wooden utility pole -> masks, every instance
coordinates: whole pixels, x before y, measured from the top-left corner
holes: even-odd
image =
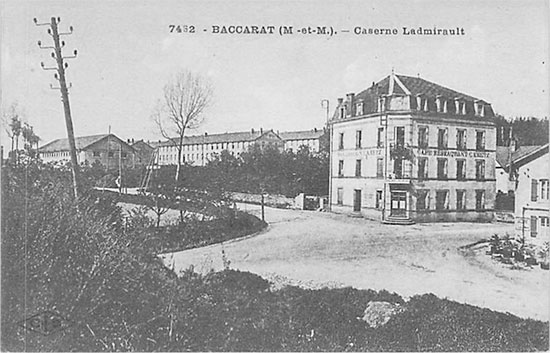
[[[123,192],[122,179],[122,143],[120,143],[119,148],[119,182],[120,184],[119,189],[119,193],[121,193]]]
[[[74,198],[78,199],[80,188],[79,168],[71,114],[68,93],[68,89],[65,76],[65,71],[68,67],[68,63],[64,62],[64,59],[69,59],[76,58],[77,50],[74,50],[73,56],[63,57],[61,48],[65,46],[65,42],[60,40],[60,36],[71,34],[74,29],[70,25],[68,33],[59,33],[58,28],[58,23],[62,20],[58,17],[52,17],[50,23],[39,23],[35,17],[34,21],[37,26],[46,25],[50,27],[47,32],[52,36],[54,43],[54,47],[43,47],[41,41],[38,42],[39,47],[43,49],[54,49],[50,56],[56,60],[57,68],[53,67],[46,67],[42,61],[41,65],[44,70],[57,70],[53,77],[59,81],[59,87],[55,87],[50,84],[51,89],[60,89],[64,110],[65,120],[70,150],[70,154],[72,167],[73,184]]]

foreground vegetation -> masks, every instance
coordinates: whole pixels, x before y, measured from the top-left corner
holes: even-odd
[[[231,270],[226,260],[226,271],[201,276],[189,270],[179,277],[164,267],[147,244],[151,228],[141,214],[124,221],[115,199],[103,197],[88,190],[79,201],[71,200],[70,173],[34,163],[25,166],[3,168],[2,191],[5,200],[2,204],[2,286],[1,349],[13,351],[115,351],[184,351],[366,351],[521,351],[548,350],[548,323],[530,320],[437,298],[432,295],[415,296],[407,302],[397,294],[349,288],[310,290],[290,286],[272,291],[269,282],[255,275]],[[45,309],[60,313],[69,324],[65,330],[46,335],[24,330],[17,323]],[[371,328],[362,318],[368,302],[381,301],[398,304],[404,309],[381,327]]]

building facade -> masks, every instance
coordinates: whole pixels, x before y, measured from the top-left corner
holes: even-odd
[[[326,132],[326,129],[318,129],[316,128],[312,130],[298,131],[292,131],[282,132],[278,133],[281,138],[284,142],[284,149],[295,152],[299,151],[304,146],[308,148],[312,152],[319,152],[322,147],[322,142],[321,140]]]
[[[148,143],[143,140],[134,141],[133,138],[129,143],[135,151],[135,162],[136,166],[149,165],[152,161],[153,156],[155,148]]]
[[[512,154],[515,150],[515,146],[514,145],[510,146],[497,146],[496,149],[495,177],[496,181],[496,191],[506,194],[514,191],[515,187],[515,183],[513,179],[513,175],[511,176],[507,167],[511,159]]]
[[[136,164],[135,150],[128,144],[113,134],[101,134],[103,135],[84,136],[75,138],[75,142],[77,151],[77,159],[80,165],[88,164],[99,163],[108,169],[114,169],[118,168],[121,161],[123,167],[134,167]],[[44,162],[63,163],[70,162],[69,144],[67,139],[57,139],[39,148],[39,153],[40,157]]]
[[[269,146],[282,150],[291,150],[295,152],[302,146],[307,146],[312,152],[318,152],[320,147],[319,141],[324,132],[323,130],[318,130],[286,132],[276,132],[272,130],[252,130],[245,132],[237,132],[217,134],[208,134],[184,137],[182,156],[182,161],[194,165],[203,166],[215,158],[224,151],[229,152],[232,156],[238,157],[252,146],[257,146],[264,148]],[[163,142],[158,146],[158,165],[173,165],[177,164],[178,149],[177,145],[179,138],[173,138],[173,139]]]
[[[390,223],[408,224],[414,222],[453,221],[492,221],[495,196],[495,165],[496,133],[491,104],[417,77],[392,74],[358,94],[351,93],[344,99],[340,98],[334,115],[330,121],[331,136],[330,159],[331,174],[329,203],[332,211],[356,214]]]
[[[514,172],[516,182],[515,199],[515,233],[517,238],[527,243],[539,245],[549,241],[550,237],[549,231],[550,203],[550,187],[549,183],[550,171],[550,156],[548,152],[548,144],[541,146],[523,146],[516,151],[512,156],[512,169]]]

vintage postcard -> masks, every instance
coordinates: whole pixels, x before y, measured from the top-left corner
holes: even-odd
[[[5,1],[0,5],[1,161],[1,314],[0,349],[7,351],[549,351],[549,320],[550,161],[549,152],[549,6],[548,1],[434,1],[166,1]]]

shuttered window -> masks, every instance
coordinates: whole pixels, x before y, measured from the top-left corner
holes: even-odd
[[[537,201],[538,182],[536,179],[532,179],[531,186],[531,201]]]
[[[537,235],[537,217],[535,216],[531,216],[530,218],[531,222],[530,227],[530,233],[531,237],[536,237]]]

